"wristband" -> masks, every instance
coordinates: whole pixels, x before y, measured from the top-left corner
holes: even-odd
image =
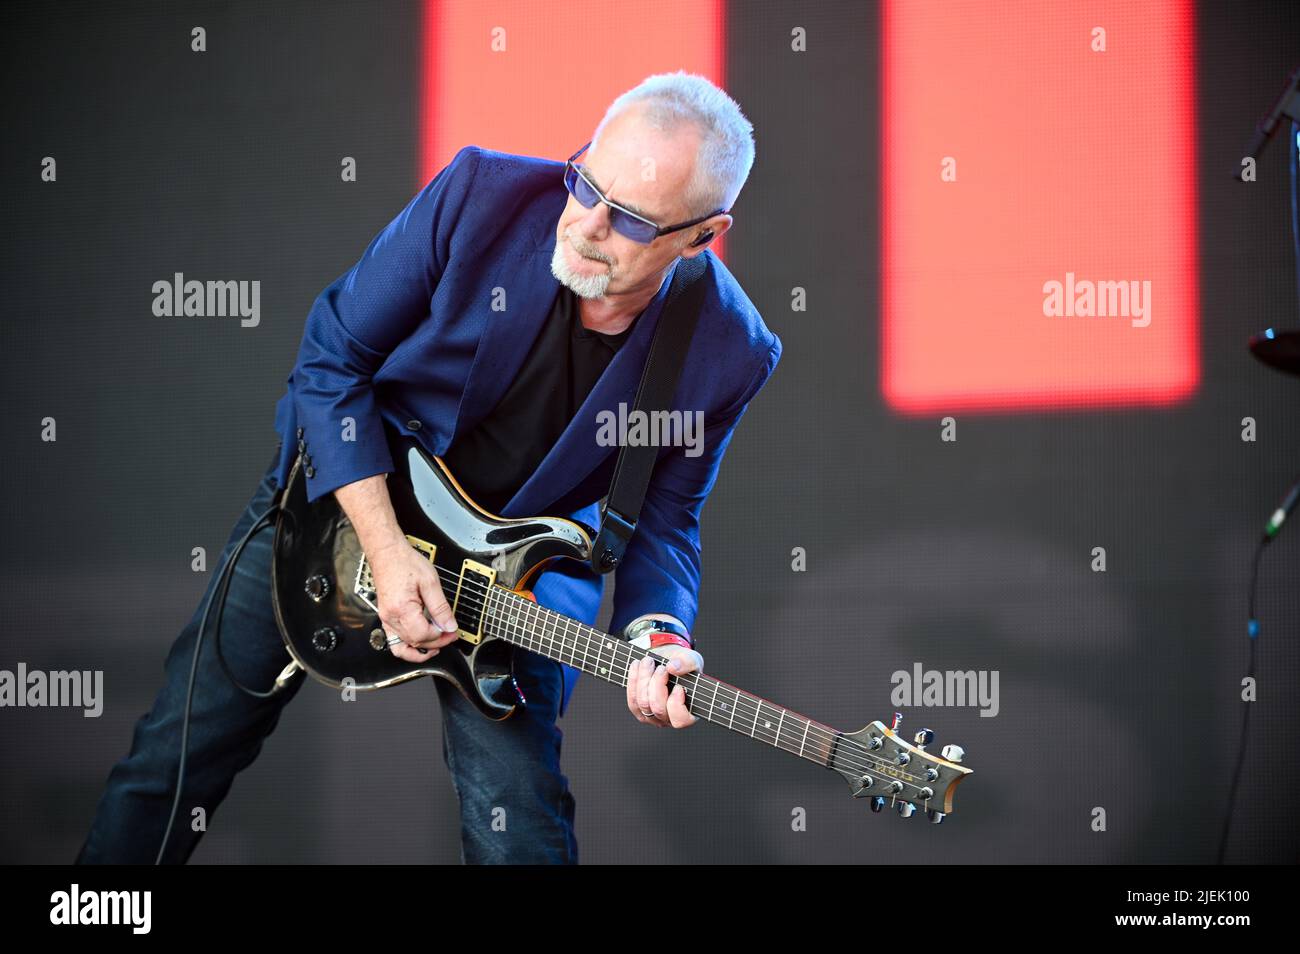
[[[652,632],[650,636],[650,649],[652,650],[664,645],[678,645],[693,650],[693,647],[688,639],[675,633],[657,632]]]
[[[667,643],[677,643],[693,650],[695,648],[693,639],[688,631],[682,626],[674,622],[657,619],[641,619],[629,624],[624,631],[624,638],[641,648],[649,649]]]

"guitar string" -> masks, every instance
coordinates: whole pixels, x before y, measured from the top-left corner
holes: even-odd
[[[776,704],[754,697],[720,680],[711,679],[715,686],[713,699],[709,706],[711,722],[717,700],[717,686],[724,686],[736,694],[735,710],[731,719],[726,723],[719,721],[715,723],[738,733],[769,744],[803,758],[809,758],[804,752],[810,739],[827,744],[833,744],[837,739],[848,752],[840,759],[846,766],[861,770],[880,771],[886,767],[898,772],[917,788],[922,788],[929,780],[901,769],[893,762],[854,741],[810,719]],[[807,730],[801,738],[799,750],[780,744],[784,734],[781,722],[787,714],[806,724]],[[757,723],[764,703],[782,713],[776,734],[770,739],[758,731]],[[617,684],[626,687],[627,683],[623,680],[627,670],[620,665],[622,661],[618,656],[628,644],[592,628],[591,633],[614,644],[615,659],[611,660],[611,671],[618,674]],[[502,587],[498,587],[502,602],[513,594],[523,612],[536,614],[531,621],[540,622],[545,618],[535,611],[540,610],[554,614],[555,611],[546,610]],[[541,647],[542,639],[549,638],[554,651],[555,637],[532,637],[527,629],[519,628],[516,634]],[[705,701],[702,691],[697,688],[691,690],[696,712],[704,707]],[[745,732],[743,728],[736,726],[736,713],[745,718],[752,718],[753,731]],[[561,614],[554,615],[567,625],[571,624],[581,627],[586,626]],[[747,714],[742,703],[742,698],[757,704]],[[560,635],[560,644],[565,645],[564,635],[573,636],[575,648],[579,631]],[[508,621],[499,616],[489,618],[494,622],[504,626]],[[689,673],[678,677],[679,682],[688,676],[706,676],[706,674]],[[603,660],[603,652],[597,651],[596,666]],[[862,757],[856,757],[851,748],[860,748]],[[589,656],[584,649],[583,656],[585,662]],[[576,662],[578,653],[571,653]],[[771,728],[770,718],[767,722],[767,728]],[[633,655],[629,650],[628,659]],[[798,723],[792,722],[792,728]]]
[[[741,735],[747,735],[755,740],[765,742],[777,748],[803,758],[810,758],[805,752],[809,739],[826,744],[839,740],[846,752],[836,759],[847,767],[878,772],[887,766],[900,774],[916,788],[922,788],[927,780],[902,770],[893,763],[869,750],[864,748],[858,743],[821,726],[816,722],[773,703],[755,698],[750,701],[758,703],[747,712],[742,700],[747,698],[743,691],[717,680],[712,680],[716,686],[724,686],[737,694],[732,719],[726,722],[712,718],[718,701],[716,689],[712,700],[709,704],[710,720]],[[757,729],[763,702],[782,713],[782,720],[777,720],[778,730],[771,739]],[[792,747],[795,738],[788,739],[790,745],[782,744],[782,739],[786,737],[784,728],[780,728],[785,715],[794,715],[790,729],[795,728],[800,720],[808,729],[800,738],[800,745],[797,750]],[[626,687],[624,679],[626,671],[621,665],[622,659],[618,657],[623,648],[613,638],[593,630],[603,638],[613,642],[615,647],[615,659],[611,660],[610,671],[617,674],[616,684]],[[692,689],[693,711],[699,712],[707,704],[701,689]],[[742,720],[751,719],[755,731],[748,732],[736,724],[738,714]],[[542,638],[530,637],[527,629],[519,629],[516,634],[524,637],[530,642],[541,646]],[[520,600],[521,607],[527,614],[530,608],[536,608],[530,601]],[[510,625],[507,621],[498,617],[492,621],[504,627]],[[850,750],[858,747],[868,761],[858,757]],[[603,661],[603,653],[597,652],[597,665]],[[678,677],[679,682],[688,676],[698,675],[692,672]],[[826,767],[831,767],[815,759],[809,759]],[[577,653],[572,653],[573,658],[577,661]],[[555,637],[548,637],[554,645]],[[564,644],[565,640],[561,636],[560,643]],[[771,728],[770,718],[766,727]],[[584,659],[588,656],[584,651]]]
[[[752,715],[756,726],[764,700],[753,697],[738,688],[727,686],[735,691],[736,699],[733,716],[726,727],[740,734],[747,734],[758,741],[765,741],[777,748],[804,757],[803,752],[810,735],[815,741],[829,745],[839,742],[840,748],[846,750],[842,761],[849,767],[864,771],[880,771],[885,767],[898,771],[897,767],[856,740],[822,726],[814,721],[770,702],[766,703],[771,707],[794,715],[808,726],[798,753],[780,745],[780,732],[776,737],[776,742],[759,737],[755,732],[745,733],[734,728],[735,714]],[[587,640],[591,640],[593,634],[610,640],[614,645],[613,655],[617,658],[625,646],[629,664],[634,656],[631,644],[576,621],[548,609],[498,584],[486,584],[470,579],[465,579],[449,570],[445,570],[435,564],[430,564],[443,582],[459,586],[459,594],[462,598],[468,592],[483,597],[483,601],[477,605],[470,604],[470,609],[477,609],[481,617],[490,608],[489,599],[492,586],[500,593],[514,595],[519,607],[525,614],[533,613],[535,622],[542,623],[547,619],[541,613],[546,612],[554,614],[565,626],[574,625],[588,629]],[[901,775],[916,787],[922,787],[918,782],[929,781],[904,771]],[[626,668],[620,668],[618,684],[626,688]],[[713,678],[714,687],[713,702],[717,702],[717,685],[729,685]],[[702,676],[706,674],[687,673],[677,677],[680,683],[687,677]],[[691,691],[698,701],[702,702],[699,689],[695,687]],[[742,700],[755,703],[747,713]],[[584,635],[581,628],[569,634],[573,636]],[[514,635],[529,638],[529,634],[522,630]],[[541,637],[530,638],[541,646]],[[583,662],[587,662],[587,654],[584,648],[583,655]],[[578,657],[576,652],[571,654],[576,662]],[[647,650],[640,658],[651,654]],[[700,680],[696,678],[691,681],[698,684]],[[576,650],[577,642],[575,637],[574,647]],[[592,675],[601,675],[592,671]],[[564,645],[563,638],[560,645]],[[712,717],[712,705],[710,711]]]
[[[792,714],[807,726],[798,752],[780,744],[781,732],[776,733],[775,741],[761,737],[757,730],[757,723],[764,700],[753,697],[743,691],[714,679],[713,701],[710,707],[710,721],[715,721],[712,717],[717,700],[717,686],[724,685],[733,690],[736,698],[733,715],[726,727],[740,734],[747,734],[751,737],[805,758],[804,752],[809,738],[825,745],[831,745],[838,741],[845,752],[842,760],[847,767],[862,771],[882,771],[885,767],[899,773],[915,787],[922,788],[922,782],[932,781],[899,769],[896,764],[875,753],[861,743],[769,701],[768,706],[782,712]],[[578,626],[577,630],[563,634],[574,637],[574,650],[578,645],[577,637],[583,634],[582,629],[585,625],[546,608],[502,586],[495,584],[485,584],[469,579],[463,579],[433,564],[434,568],[445,582],[454,586],[459,583],[463,591],[472,591],[475,595],[487,593],[482,604],[470,607],[478,610],[482,614],[491,608],[489,598],[492,591],[489,586],[502,595],[502,601],[512,595],[518,609],[533,622],[542,623],[546,620],[544,613],[549,613],[566,626]],[[589,632],[586,639],[589,643],[593,635],[610,641],[614,646],[612,664],[618,662],[618,684],[626,687],[625,675],[626,671],[622,666],[621,652],[627,647],[627,662],[633,658],[632,647],[626,641],[618,640],[591,627],[586,627]],[[755,730],[749,733],[735,728],[736,714],[747,718],[752,717]],[[522,636],[540,646],[542,637],[530,634],[525,630],[521,630],[514,635]],[[692,688],[693,697],[700,703],[704,702],[700,689]],[[584,664],[589,661],[585,647],[582,654]],[[678,677],[679,682],[688,676],[697,676],[693,672]],[[571,656],[578,662],[578,654],[572,651]],[[491,615],[485,615],[486,620],[495,621]],[[561,646],[565,645],[565,639],[561,636]],[[692,679],[692,683],[698,683],[700,679]],[[581,664],[582,671],[589,671]],[[597,660],[602,656],[598,651]],[[551,642],[556,640],[552,635]]]
[[[567,626],[572,625],[581,628],[568,634],[575,637],[582,634],[583,627],[589,630],[589,634],[595,635],[608,640],[614,644],[614,655],[618,655],[627,647],[629,663],[634,655],[630,644],[579,622],[542,606],[498,584],[486,584],[470,579],[463,579],[449,570],[445,570],[435,564],[431,564],[444,583],[460,584],[462,595],[471,590],[475,595],[484,595],[484,601],[477,605],[470,604],[470,608],[478,610],[481,616],[490,608],[489,598],[492,587],[505,598],[513,596],[518,608],[526,614],[532,614],[533,622],[542,623],[547,619],[542,613],[550,613]],[[762,741],[802,757],[809,737],[824,744],[834,744],[837,740],[846,752],[843,761],[849,767],[860,770],[880,771],[886,767],[896,771],[900,771],[895,764],[876,754],[859,742],[789,710],[768,701],[769,707],[791,714],[806,724],[808,728],[798,752],[780,745],[780,732],[774,742],[760,737],[756,732],[748,733],[751,738]],[[717,686],[725,685],[736,693],[735,712],[746,716],[753,715],[755,728],[758,718],[761,714],[761,706],[764,701],[713,678],[714,688],[713,703],[717,703]],[[922,787],[918,782],[929,781],[902,770],[903,777],[912,783],[914,787]],[[620,668],[618,672],[619,684],[626,688],[627,683],[623,680],[627,670]],[[748,734],[735,728],[735,713],[726,727],[740,734]],[[540,647],[540,637],[530,637],[527,631],[522,630],[516,634],[537,642]],[[691,691],[698,701],[703,702],[699,689],[695,688]],[[747,712],[742,700],[755,703]],[[689,676],[697,676],[694,672],[677,677],[679,682]],[[587,661],[588,654],[583,650],[583,663]],[[576,662],[578,657],[575,651],[572,655]],[[492,616],[487,616],[488,621],[494,621]],[[698,683],[700,679],[693,679],[692,682]],[[573,648],[577,647],[576,637]],[[601,675],[593,671],[592,675]],[[641,656],[649,655],[648,651]],[[589,642],[592,635],[587,636]],[[561,638],[561,646],[565,642]],[[597,653],[598,660],[601,653]],[[712,705],[710,711],[712,716]]]

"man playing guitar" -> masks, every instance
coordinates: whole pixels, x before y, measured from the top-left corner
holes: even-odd
[[[333,493],[355,529],[370,564],[389,653],[409,662],[427,660],[458,639],[457,622],[431,564],[406,542],[385,485],[394,465],[382,435],[385,422],[415,437],[443,461],[476,505],[505,517],[551,512],[589,520],[608,483],[617,448],[600,446],[591,437],[596,413],[613,410],[637,382],[675,264],[707,254],[706,294],[678,388],[677,404],[703,413],[703,450],[694,456],[672,447],[657,462],[639,523],[617,570],[611,631],[652,646],[662,663],[635,664],[628,673],[626,703],[637,722],[682,729],[695,723],[679,685],[669,694],[668,676],[703,671],[692,637],[700,578],[699,516],[737,422],[778,363],[782,344],[708,245],[732,226],[730,210],[753,165],[752,127],[729,96],[703,78],[679,72],[651,77],[613,102],[589,144],[564,165],[466,146],[371,243],[359,262],[322,292],[309,314],[297,362],[275,416],[282,442],[223,552],[223,565],[300,460],[309,501]],[[187,822],[198,807],[211,816],[238,772],[252,762],[299,684],[255,698],[231,685],[269,686],[287,661],[271,604],[269,534],[251,537],[233,569],[221,633],[222,660],[199,637],[199,611],[171,648],[163,690],[136,726],[131,752],[114,766],[78,862],[185,862],[203,833]],[[463,861],[577,863],[573,798],[559,764],[562,716],[578,673],[552,659],[521,650],[513,673],[528,704],[508,720],[486,720],[442,679],[435,679],[443,711],[443,753],[460,799]],[[576,565],[541,574],[532,591],[537,603],[591,624],[600,606],[603,577]],[[179,790],[176,782],[186,728],[189,766]]]

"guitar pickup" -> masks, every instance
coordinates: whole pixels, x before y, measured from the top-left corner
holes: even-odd
[[[452,606],[452,610],[458,624],[458,631],[463,638],[474,645],[482,641],[483,612],[488,594],[495,580],[496,572],[492,567],[466,558],[463,564]]]

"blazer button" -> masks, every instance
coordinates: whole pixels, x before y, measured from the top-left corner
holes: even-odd
[[[303,454],[303,463],[305,467],[311,467],[311,459],[310,455]]]
[[[302,427],[298,427],[296,431],[296,436],[300,441],[304,435],[304,430]]]
[[[316,475],[313,467],[309,465],[305,466],[305,471],[308,478],[312,478]]]
[[[417,431],[422,427],[422,423],[418,420],[413,419],[408,421],[406,425],[408,429],[413,431]]]
[[[306,448],[305,440],[304,442],[301,438],[298,442],[298,450],[300,454],[304,452]]]

